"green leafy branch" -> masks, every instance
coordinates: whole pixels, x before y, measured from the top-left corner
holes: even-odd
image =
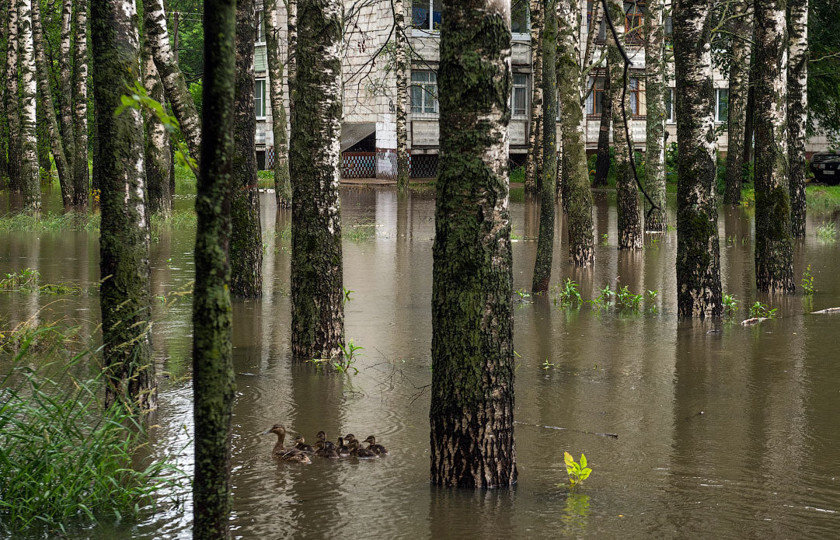
[[[570,483],[570,490],[575,491],[580,484],[589,476],[593,469],[587,467],[587,460],[585,454],[581,454],[580,461],[579,463],[575,462],[574,457],[568,452],[564,452],[564,460]]]

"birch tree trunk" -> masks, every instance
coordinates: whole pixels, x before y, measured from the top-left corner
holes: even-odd
[[[287,120],[283,96],[283,64],[280,59],[279,26],[276,4],[277,0],[266,0],[264,4],[264,16],[267,24],[266,33],[267,62],[270,81],[270,98],[275,156],[274,161],[275,197],[278,208],[289,208],[291,204],[291,189],[288,153]]]
[[[21,155],[20,138],[21,134],[19,100],[18,53],[18,13],[16,0],[10,0],[8,12],[7,37],[7,48],[5,80],[6,85],[5,100],[5,110],[8,129],[8,165],[9,187],[10,191],[20,191],[21,187],[20,173]]]
[[[97,119],[101,157],[109,165],[102,170],[100,203],[101,209],[100,262],[101,283],[100,296],[105,368],[109,383],[106,387],[105,406],[120,402],[130,404],[140,410],[154,409],[156,402],[156,382],[150,342],[149,220],[145,203],[145,170],[143,146],[143,121],[140,111],[126,108],[120,115],[114,115],[126,90],[140,81],[140,49],[135,0],[97,0],[92,3],[91,26],[94,73],[94,98],[102,115]]]
[[[745,175],[745,155],[744,151],[747,114],[747,105],[750,82],[750,65],[752,50],[753,22],[753,12],[752,3],[747,0],[736,0],[734,7],[734,18],[732,28],[732,55],[729,74],[728,109],[727,127],[728,141],[726,163],[724,203],[734,205],[740,204],[742,186]]]
[[[233,164],[233,191],[231,203],[232,231],[230,250],[231,254],[231,294],[237,297],[256,298],[262,295],[262,242],[255,142],[256,128],[256,118],[254,112],[254,100],[255,84],[254,65],[256,17],[254,0],[238,0],[236,26],[236,80],[234,114],[234,132],[235,152]]]
[[[36,126],[37,122],[37,89],[32,26],[31,0],[17,0],[18,19],[19,59],[21,105],[20,114],[20,184],[23,195],[23,202],[25,211],[32,214],[40,213],[41,206],[41,194],[38,167]]]
[[[343,33],[341,0],[298,0],[297,69],[294,79],[290,164],[293,179],[292,228],[291,297],[292,301],[292,352],[295,359],[332,358],[339,355],[344,336],[343,279],[339,185],[340,181],[340,141],[342,110],[341,45]]]
[[[542,173],[543,150],[542,146],[543,84],[543,55],[542,36],[544,23],[543,0],[530,0],[531,66],[531,86],[532,90],[531,95],[529,129],[529,142],[525,174],[525,192],[534,193],[538,190],[537,182]]]
[[[712,6],[711,0],[676,0],[674,7],[674,50],[676,85],[675,93],[678,143],[678,198],[677,231],[678,239],[676,267],[678,296],[678,315],[682,318],[719,318],[722,310],[722,293],[720,275],[720,261],[717,222],[714,117],[714,94],[710,43]]]
[[[74,202],[77,209],[83,210],[87,207],[89,191],[88,144],[88,122],[87,118],[88,90],[87,14],[88,6],[87,0],[75,0],[75,36],[73,97],[74,109],[74,125],[73,130],[75,138],[73,163],[74,169],[74,182],[73,186]]]
[[[405,5],[403,0],[395,0],[393,5],[395,21],[395,63],[396,85],[396,126],[397,148],[397,182],[399,190],[404,190],[408,187],[410,174],[409,163],[407,126],[408,80],[407,70],[408,66],[408,46],[406,37],[405,12]]]
[[[633,147],[632,134],[632,111],[630,105],[630,96],[627,88],[629,81],[625,79],[624,59],[618,48],[624,41],[624,13],[622,0],[609,0],[609,10],[618,38],[618,43],[611,32],[607,32],[607,52],[609,60],[610,91],[613,131],[613,147],[615,151],[618,228],[618,249],[641,249],[643,245],[643,234],[637,188],[630,160],[630,147]]]
[[[287,77],[287,82],[289,90],[290,115],[293,117],[295,91],[294,93],[294,84],[296,80],[297,72],[297,44],[298,40],[297,21],[297,10],[298,0],[283,0],[286,2],[287,16],[287,38],[288,46]]]
[[[556,7],[556,0],[542,0],[542,16],[543,26],[541,43],[542,51],[542,120],[543,128],[541,145],[542,149],[542,162],[538,170],[541,176],[539,184],[540,204],[540,221],[536,257],[532,285],[533,294],[547,293],[550,281],[553,255],[557,172],[556,130],[557,104],[556,71],[557,24]]]
[[[149,213],[165,216],[169,216],[171,212],[172,199],[170,191],[170,169],[172,165],[168,134],[165,127],[153,112],[144,109],[145,144],[144,148],[146,164],[147,196]],[[161,104],[165,104],[165,99],[163,85],[155,64],[148,32],[143,40],[142,53],[144,85],[150,97]]]
[[[805,184],[807,161],[805,152],[808,109],[807,89],[808,69],[808,0],[788,0],[788,49],[789,67],[787,77],[787,111],[790,177],[791,219],[792,235],[799,238],[804,237],[806,232],[806,205]]]
[[[173,113],[178,121],[188,149],[191,156],[200,162],[201,125],[199,116],[183,75],[174,57],[169,41],[164,4],[164,0],[143,0],[145,23],[145,31],[151,41],[155,63],[163,83],[166,95],[172,106]]]
[[[195,282],[193,300],[193,358],[195,473],[193,484],[193,501],[194,513],[193,538],[203,540],[228,539],[229,535],[228,523],[231,510],[231,423],[235,386],[232,358],[232,315],[231,311],[229,250],[231,231],[231,196],[234,143],[233,139],[235,79],[235,0],[204,0],[204,52],[205,64],[202,113],[202,155],[196,200],[197,220],[195,254]]]
[[[3,96],[0,96],[0,189],[5,189],[8,176],[8,127],[6,111],[5,94],[5,84],[0,90]],[[4,5],[0,10],[0,14],[5,15],[5,19],[0,15],[0,46],[7,43],[8,26],[6,23],[8,19],[8,7]]]
[[[664,144],[666,115],[665,106],[665,94],[667,90],[665,79],[664,44],[664,0],[647,0],[647,13],[644,19],[645,61],[646,131],[646,148],[645,181],[646,191],[656,207],[648,212],[644,230],[660,232],[665,230],[667,218],[665,210],[666,201],[665,152]]]
[[[595,175],[593,181],[593,186],[602,187],[607,186],[611,159],[610,156],[610,132],[612,121],[612,88],[610,82],[610,66],[608,57],[607,62],[606,75],[604,79],[604,93],[605,97],[602,104],[595,171]]]
[[[507,175],[511,37],[509,0],[443,0],[439,74],[440,96],[440,163],[436,197],[432,314],[432,391],[430,413],[431,437],[431,480],[434,485],[475,488],[507,487],[516,483],[517,475],[514,436],[514,387],[511,229]]]
[[[762,114],[756,114],[755,121],[756,273],[758,291],[786,293],[794,291],[790,195],[788,177],[787,100],[787,44],[785,0],[756,0],[755,9],[756,36],[755,107]]]
[[[73,76],[71,51],[72,47],[73,0],[62,0],[61,27],[59,50],[59,86],[61,94],[60,99],[60,123],[63,147],[68,166],[71,172],[71,187],[74,172],[75,144],[73,124]]]
[[[583,76],[583,69],[579,62],[579,55],[577,34],[582,14],[575,7],[577,0],[560,0],[558,4],[563,4],[562,11],[571,15],[567,17],[557,16],[559,31],[557,71],[557,81],[562,121],[564,202],[568,214],[569,259],[575,266],[584,267],[592,263],[594,258],[594,247],[592,213],[592,199],[589,183],[588,166],[586,152],[584,101],[586,89],[585,83],[581,83]]]
[[[40,19],[40,9],[37,0],[32,0],[32,14],[33,36],[36,58],[39,91],[48,130],[50,146],[57,168],[63,204],[66,209],[73,205],[73,174],[67,160],[52,98],[49,77],[49,66],[46,58],[42,27]]]

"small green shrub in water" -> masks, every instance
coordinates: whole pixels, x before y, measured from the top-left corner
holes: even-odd
[[[569,479],[571,491],[575,491],[579,487],[582,482],[588,478],[592,471],[592,469],[587,467],[588,463],[585,454],[581,454],[580,461],[579,463],[575,461],[573,457],[569,452],[564,452],[564,461]]]
[[[581,306],[582,300],[579,291],[579,287],[577,283],[568,278],[563,282],[562,286],[558,285],[553,288],[556,294],[553,299],[555,305],[566,307],[573,306]]]
[[[738,310],[738,302],[733,295],[729,294],[723,294],[722,301],[723,308],[723,312],[724,316],[729,318],[733,317]]]
[[[0,278],[0,291],[7,291],[32,292],[40,294],[81,294],[81,287],[77,285],[61,283],[53,284],[39,284],[40,276],[40,272],[31,268],[27,268],[18,272],[6,273],[4,278]]]
[[[642,295],[630,292],[628,286],[626,285],[619,288],[615,293],[616,303],[615,301],[616,309],[630,311],[638,311],[643,297]]]
[[[814,284],[814,277],[811,273],[811,267],[812,266],[808,265],[803,274],[801,282],[802,287],[805,295],[810,296],[814,295],[815,291]]]
[[[769,309],[769,306],[763,304],[759,301],[756,301],[751,307],[750,305],[749,314],[750,318],[767,318],[771,319],[775,318],[775,314],[778,308]]]
[[[314,365],[319,372],[323,371],[327,367],[331,367],[340,373],[350,373],[351,370],[355,375],[359,371],[354,365],[357,359],[362,354],[358,352],[365,348],[355,345],[352,339],[345,344],[339,344],[341,351],[341,355],[334,359],[326,358],[316,358],[308,361]]]
[[[818,239],[825,243],[832,243],[836,242],[836,238],[837,234],[836,227],[834,222],[827,222],[818,226],[816,233]]]
[[[2,397],[0,408],[0,536],[41,526],[64,531],[67,524],[84,526],[105,517],[120,519],[125,516],[136,516],[142,508],[154,502],[154,494],[164,488],[176,488],[183,492],[187,478],[173,466],[158,460],[139,467],[134,464],[135,452],[145,439],[144,428],[127,409],[117,404],[104,412],[100,400],[102,380],[82,380],[71,375],[71,367],[84,356],[79,354],[70,365],[60,367],[49,363],[33,370],[27,356],[28,348],[24,345],[0,385]]]

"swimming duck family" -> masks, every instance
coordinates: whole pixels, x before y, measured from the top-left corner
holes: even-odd
[[[286,433],[285,427],[281,424],[276,424],[271,428],[265,431],[264,434],[275,433],[278,438],[272,452],[273,457],[282,461],[309,464],[311,460],[307,452],[302,451],[295,447],[286,448],[284,444]]]
[[[276,424],[271,428],[267,430],[263,434],[275,433],[278,438],[272,452],[273,457],[282,461],[304,463],[311,463],[310,456],[332,459],[355,457],[362,459],[368,459],[387,455],[388,451],[385,447],[377,443],[374,435],[369,435],[365,440],[361,442],[351,433],[337,439],[337,444],[330,441],[324,431],[319,431],[316,435],[316,441],[314,446],[306,444],[303,435],[297,434],[294,438],[295,445],[287,448],[284,444],[286,433],[285,427],[281,424]],[[362,447],[363,443],[367,443],[368,447]]]

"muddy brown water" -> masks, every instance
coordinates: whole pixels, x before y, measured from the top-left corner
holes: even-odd
[[[276,214],[272,195],[262,195],[265,243],[265,297],[234,304],[234,355],[237,389],[233,426],[233,535],[244,538],[325,538],[375,535],[382,538],[509,537],[637,537],[824,538],[838,535],[840,513],[840,316],[812,315],[807,312],[840,305],[840,244],[821,243],[814,233],[820,223],[838,216],[809,216],[807,238],[795,247],[796,282],[810,263],[817,291],[810,303],[801,296],[770,298],[754,294],[752,212],[748,209],[722,209],[719,223],[724,290],[739,299],[736,323],[692,325],[676,321],[675,231],[647,238],[645,251],[624,254],[616,249],[616,208],[608,193],[595,192],[596,266],[587,272],[568,266],[564,222],[559,219],[552,284],[568,278],[580,283],[583,299],[592,299],[604,285],[627,285],[632,293],[659,292],[636,313],[557,308],[551,300],[515,296],[517,486],[512,490],[479,491],[435,489],[428,484],[432,258],[434,203],[432,194],[416,193],[401,197],[391,188],[343,188],[344,286],[353,291],[346,306],[346,337],[364,348],[356,361],[357,375],[324,373],[289,361],[289,236],[289,213]],[[190,302],[187,298],[168,305],[155,301],[154,345],[160,375],[160,404],[151,452],[191,471]],[[0,273],[31,267],[41,272],[43,282],[75,282],[91,290],[98,279],[98,243],[95,233],[0,233]],[[259,434],[278,421],[311,440],[322,429],[332,438],[352,431],[359,438],[372,434],[391,451],[387,459],[318,461],[309,466],[276,463],[269,455],[275,438]],[[99,318],[95,292],[69,298],[0,292],[0,311],[5,321],[68,319],[93,332]],[[163,503],[133,523],[107,523],[73,533],[80,537],[190,538],[192,504],[186,489],[178,505]],[[192,276],[193,231],[164,233],[152,246],[152,282],[155,296],[188,289]],[[515,290],[529,290],[539,214],[532,203],[512,203]],[[575,495],[568,492],[562,452],[585,453],[594,472]],[[776,319],[746,329],[738,324],[756,298],[779,309]],[[177,205],[188,208],[192,201],[182,197]]]

